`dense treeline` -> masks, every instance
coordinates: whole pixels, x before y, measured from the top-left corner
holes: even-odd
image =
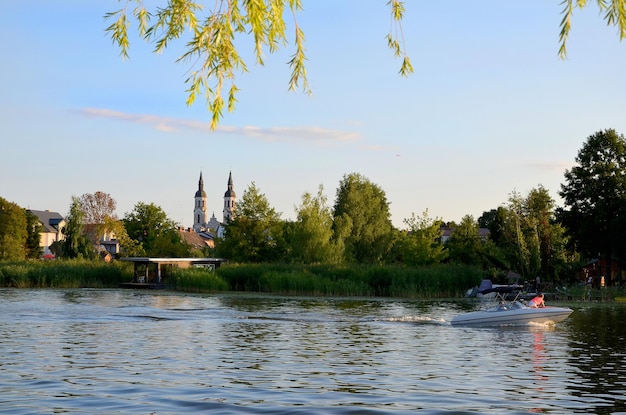
[[[63,231],[65,239],[52,247],[59,258],[94,259],[98,242],[104,234],[114,234],[120,243],[123,256],[189,257],[194,256],[220,256],[235,264],[249,264],[242,275],[242,265],[225,267],[214,282],[219,289],[271,290],[290,291],[289,284],[298,292],[352,292],[367,295],[384,295],[412,289],[415,280],[411,273],[457,274],[455,287],[448,287],[443,276],[440,291],[452,293],[469,286],[457,269],[479,269],[482,277],[501,279],[511,271],[530,281],[540,278],[543,284],[573,286],[580,282],[582,267],[591,259],[605,259],[608,265],[618,263],[619,270],[606,268],[607,284],[621,284],[621,261],[626,255],[626,174],[626,139],[612,130],[605,130],[588,137],[576,158],[574,167],[566,172],[559,193],[565,204],[559,208],[547,189],[540,185],[523,195],[513,191],[507,201],[475,218],[468,215],[456,223],[429,216],[428,211],[404,219],[404,229],[397,229],[391,224],[389,206],[384,190],[359,173],[346,174],[339,183],[333,205],[329,205],[321,185],[316,194],[304,193],[293,221],[283,220],[254,182],[245,190],[232,218],[228,220],[212,248],[197,249],[182,241],[175,224],[159,206],[140,202],[120,220],[115,216],[115,201],[107,194],[100,192],[73,198]],[[0,260],[20,260],[40,257],[41,251],[35,242],[41,230],[23,208],[0,198]],[[332,276],[356,271],[360,278],[336,278]],[[179,284],[194,280],[189,273]],[[267,274],[271,264],[275,264],[274,274]],[[259,269],[253,264],[267,264]],[[426,286],[438,286],[433,281]],[[263,278],[257,274],[263,269]]]

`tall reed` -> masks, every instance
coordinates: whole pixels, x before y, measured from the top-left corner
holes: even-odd
[[[467,289],[479,284],[484,272],[478,268],[459,265],[440,265],[428,267],[376,266],[362,264],[340,265],[322,264],[312,265],[290,264],[226,264],[214,271],[201,268],[175,269],[171,283],[176,290],[194,292],[245,291],[298,295],[353,296],[384,296],[414,298],[457,297],[463,295]],[[0,262],[0,285],[8,287],[29,288],[103,288],[118,287],[119,283],[133,280],[133,265],[127,262],[117,261],[106,263],[98,261],[76,260],[34,261]]]
[[[64,260],[44,261],[36,260],[13,262],[0,262],[0,285],[7,287],[26,288],[106,288],[117,287],[119,283],[129,281],[132,277],[133,273],[131,264],[116,261],[109,263],[99,261],[77,260]]]
[[[203,293],[210,292],[229,291],[228,283],[218,276],[214,271],[207,268],[191,268],[181,269],[175,269],[173,273],[173,285],[176,290],[188,292],[201,292]]]
[[[365,296],[386,296],[419,298],[463,296],[467,289],[479,284],[484,275],[480,268],[457,265],[441,265],[429,267],[377,266],[359,264],[347,265],[334,265],[324,264],[316,265],[276,264],[229,264],[218,269],[216,273],[227,282],[230,290],[270,292],[285,294],[310,295]]]

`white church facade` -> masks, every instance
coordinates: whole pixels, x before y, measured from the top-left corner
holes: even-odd
[[[194,220],[192,229],[199,234],[207,234],[208,238],[216,234],[219,238],[223,235],[224,225],[228,220],[233,218],[236,205],[236,195],[233,188],[232,172],[229,173],[227,188],[223,200],[223,217],[222,222],[218,221],[214,213],[208,219],[207,196],[204,187],[202,172],[201,171],[198,184],[198,189],[195,194],[194,201]]]

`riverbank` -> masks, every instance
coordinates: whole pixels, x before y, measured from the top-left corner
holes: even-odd
[[[245,292],[259,292],[289,295],[364,297],[431,298],[464,298],[467,289],[478,285],[485,276],[480,268],[462,265],[443,265],[419,267],[366,265],[360,264],[347,265],[255,264],[226,264],[214,271],[207,268],[176,269],[167,285],[177,291],[197,293],[210,293],[234,291]],[[72,260],[32,261],[0,262],[0,286],[19,288],[115,288],[134,279],[132,264],[122,261],[107,263],[100,261]],[[586,287],[561,287],[551,298],[558,301],[613,301],[626,296],[625,288],[607,287],[600,289],[590,289]]]
[[[177,290],[194,292],[207,291],[222,291],[225,283],[229,291],[263,292],[294,295],[348,296],[377,296],[411,298],[456,298],[464,296],[467,289],[480,283],[484,275],[480,268],[460,265],[444,265],[417,267],[364,265],[360,264],[344,265],[253,264],[231,264],[218,268],[214,273],[200,269],[188,269],[178,270],[173,274]]]
[[[350,265],[250,264],[228,264],[213,271],[206,268],[176,269],[167,284],[178,291],[199,292],[246,291],[296,295],[359,296],[382,296],[412,298],[444,298],[463,297],[467,288],[478,284],[484,276],[480,268],[454,265],[444,265],[425,267],[383,266],[354,264]],[[0,286],[20,288],[113,288],[133,279],[133,269],[131,264],[120,261],[106,263],[98,261],[72,260],[5,262],[0,262]]]
[[[120,283],[129,281],[133,275],[132,265],[121,261],[115,261],[108,263],[101,261],[82,260],[77,259],[73,260],[35,260],[0,262],[0,286],[19,288],[108,288],[117,287]]]

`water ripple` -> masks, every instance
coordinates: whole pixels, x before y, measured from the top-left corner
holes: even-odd
[[[456,302],[425,302],[382,299],[338,299],[232,295],[211,296],[112,290],[0,290],[0,414],[36,414],[40,413],[177,414],[209,411],[218,414],[406,414],[553,413],[625,413],[626,374],[623,320],[624,310],[588,307],[576,311],[564,324],[481,329],[452,327],[448,322],[460,310]]]

